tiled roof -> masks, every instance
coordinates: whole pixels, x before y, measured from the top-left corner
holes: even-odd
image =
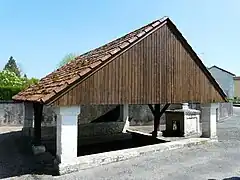
[[[156,29],[169,19],[165,17],[155,21],[137,30],[130,33],[107,44],[98,48],[88,52],[79,56],[74,60],[65,65],[41,79],[39,83],[30,87],[14,96],[13,98],[14,100],[29,101],[37,102],[46,103],[53,98],[54,98],[67,89],[72,86],[77,82],[78,82],[89,74],[93,72],[98,68],[104,65],[114,57],[125,49],[129,47],[144,36],[151,33],[152,31]]]

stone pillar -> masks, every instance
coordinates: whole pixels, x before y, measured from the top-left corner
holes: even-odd
[[[34,114],[33,103],[28,102],[24,102],[23,105],[23,119],[24,117],[23,122],[24,120],[23,124],[23,128],[22,130],[24,135],[27,136],[33,136],[33,128],[34,122],[33,117],[34,119]]]
[[[201,106],[201,110],[202,128],[202,137],[214,139],[217,139],[217,129],[216,125],[217,119],[217,108],[218,108],[217,104],[213,103],[211,104],[204,104]]]
[[[63,106],[59,107],[55,107],[54,110],[57,116],[57,143],[57,150],[56,154],[57,154],[58,161],[64,164],[69,162],[75,158],[77,157],[77,153],[78,145],[77,147],[78,138],[78,116],[80,112],[80,106]]]
[[[125,124],[122,132],[125,133],[126,133],[126,131],[129,127],[130,126],[129,117],[129,108],[128,104],[123,104],[125,105],[120,105],[120,121],[121,119],[124,123],[125,121]]]

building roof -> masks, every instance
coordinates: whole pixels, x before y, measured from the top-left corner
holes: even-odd
[[[215,68],[219,69],[220,70],[233,76],[237,76],[236,75],[230,72],[219,67],[215,65],[213,66],[207,69],[210,69],[208,70]]]
[[[34,85],[19,93],[13,97],[14,100],[27,101],[38,102],[48,104],[64,94],[64,92],[81,82],[90,75],[96,72],[101,68],[107,64],[112,60],[119,54],[125,51],[136,43],[167,23],[170,23],[174,29],[178,32],[188,49],[190,48],[192,52],[196,58],[197,63],[210,81],[224,99],[226,96],[218,84],[212,76],[196,54],[169,18],[165,17],[164,18],[154,21],[145,26],[111,42],[105,45],[93,50],[79,56],[74,60],[59,68],[45,77],[40,80],[38,84]]]
[[[232,78],[235,80],[240,80],[240,76],[236,76]]]

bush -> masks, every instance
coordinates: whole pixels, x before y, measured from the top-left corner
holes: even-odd
[[[0,100],[12,100],[12,97],[18,93],[22,90],[23,90],[23,87],[21,86],[0,86]]]
[[[1,86],[5,86],[9,87],[11,86],[15,87],[19,87],[23,86],[26,82],[24,78],[19,77],[13,72],[9,72],[11,71],[3,70],[5,71],[1,71],[0,74],[0,84]]]
[[[234,104],[240,104],[240,98],[238,97],[233,97],[235,98],[231,99],[229,97],[228,102],[232,102]]]
[[[9,70],[3,70],[5,71],[0,71],[0,100],[10,100],[13,98],[11,97],[17,94],[17,93],[30,86],[30,85],[38,83],[38,79],[33,78],[29,79],[25,77],[19,77],[13,72],[7,71]]]

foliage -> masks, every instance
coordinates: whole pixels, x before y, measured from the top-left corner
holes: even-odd
[[[16,94],[22,90],[33,84],[36,84],[38,81],[38,79],[34,78],[29,79],[25,77],[19,77],[13,72],[7,71],[9,70],[3,70],[5,71],[0,71],[0,99],[5,100],[9,100],[13,97],[12,96]]]
[[[16,87],[10,86],[0,86],[0,100],[10,100],[13,98],[11,97],[15,95],[23,89],[23,87],[14,86]]]
[[[65,56],[64,57],[60,62],[58,66],[59,67],[61,67],[69,62],[74,60],[78,55],[74,53],[70,53]]]
[[[3,86],[10,86],[17,87],[24,86],[25,82],[26,81],[22,78],[18,76],[13,72],[6,70],[4,70],[0,72],[0,85]]]
[[[17,77],[20,77],[21,75],[20,69],[18,67],[15,60],[11,55],[8,61],[3,70],[8,71],[15,73]]]
[[[29,79],[25,78],[25,81],[24,88],[28,87],[34,84],[36,84],[40,81],[38,79],[34,78]]]
[[[228,102],[232,102],[234,104],[240,104],[240,97],[235,97],[232,99],[230,98],[229,97]]]

